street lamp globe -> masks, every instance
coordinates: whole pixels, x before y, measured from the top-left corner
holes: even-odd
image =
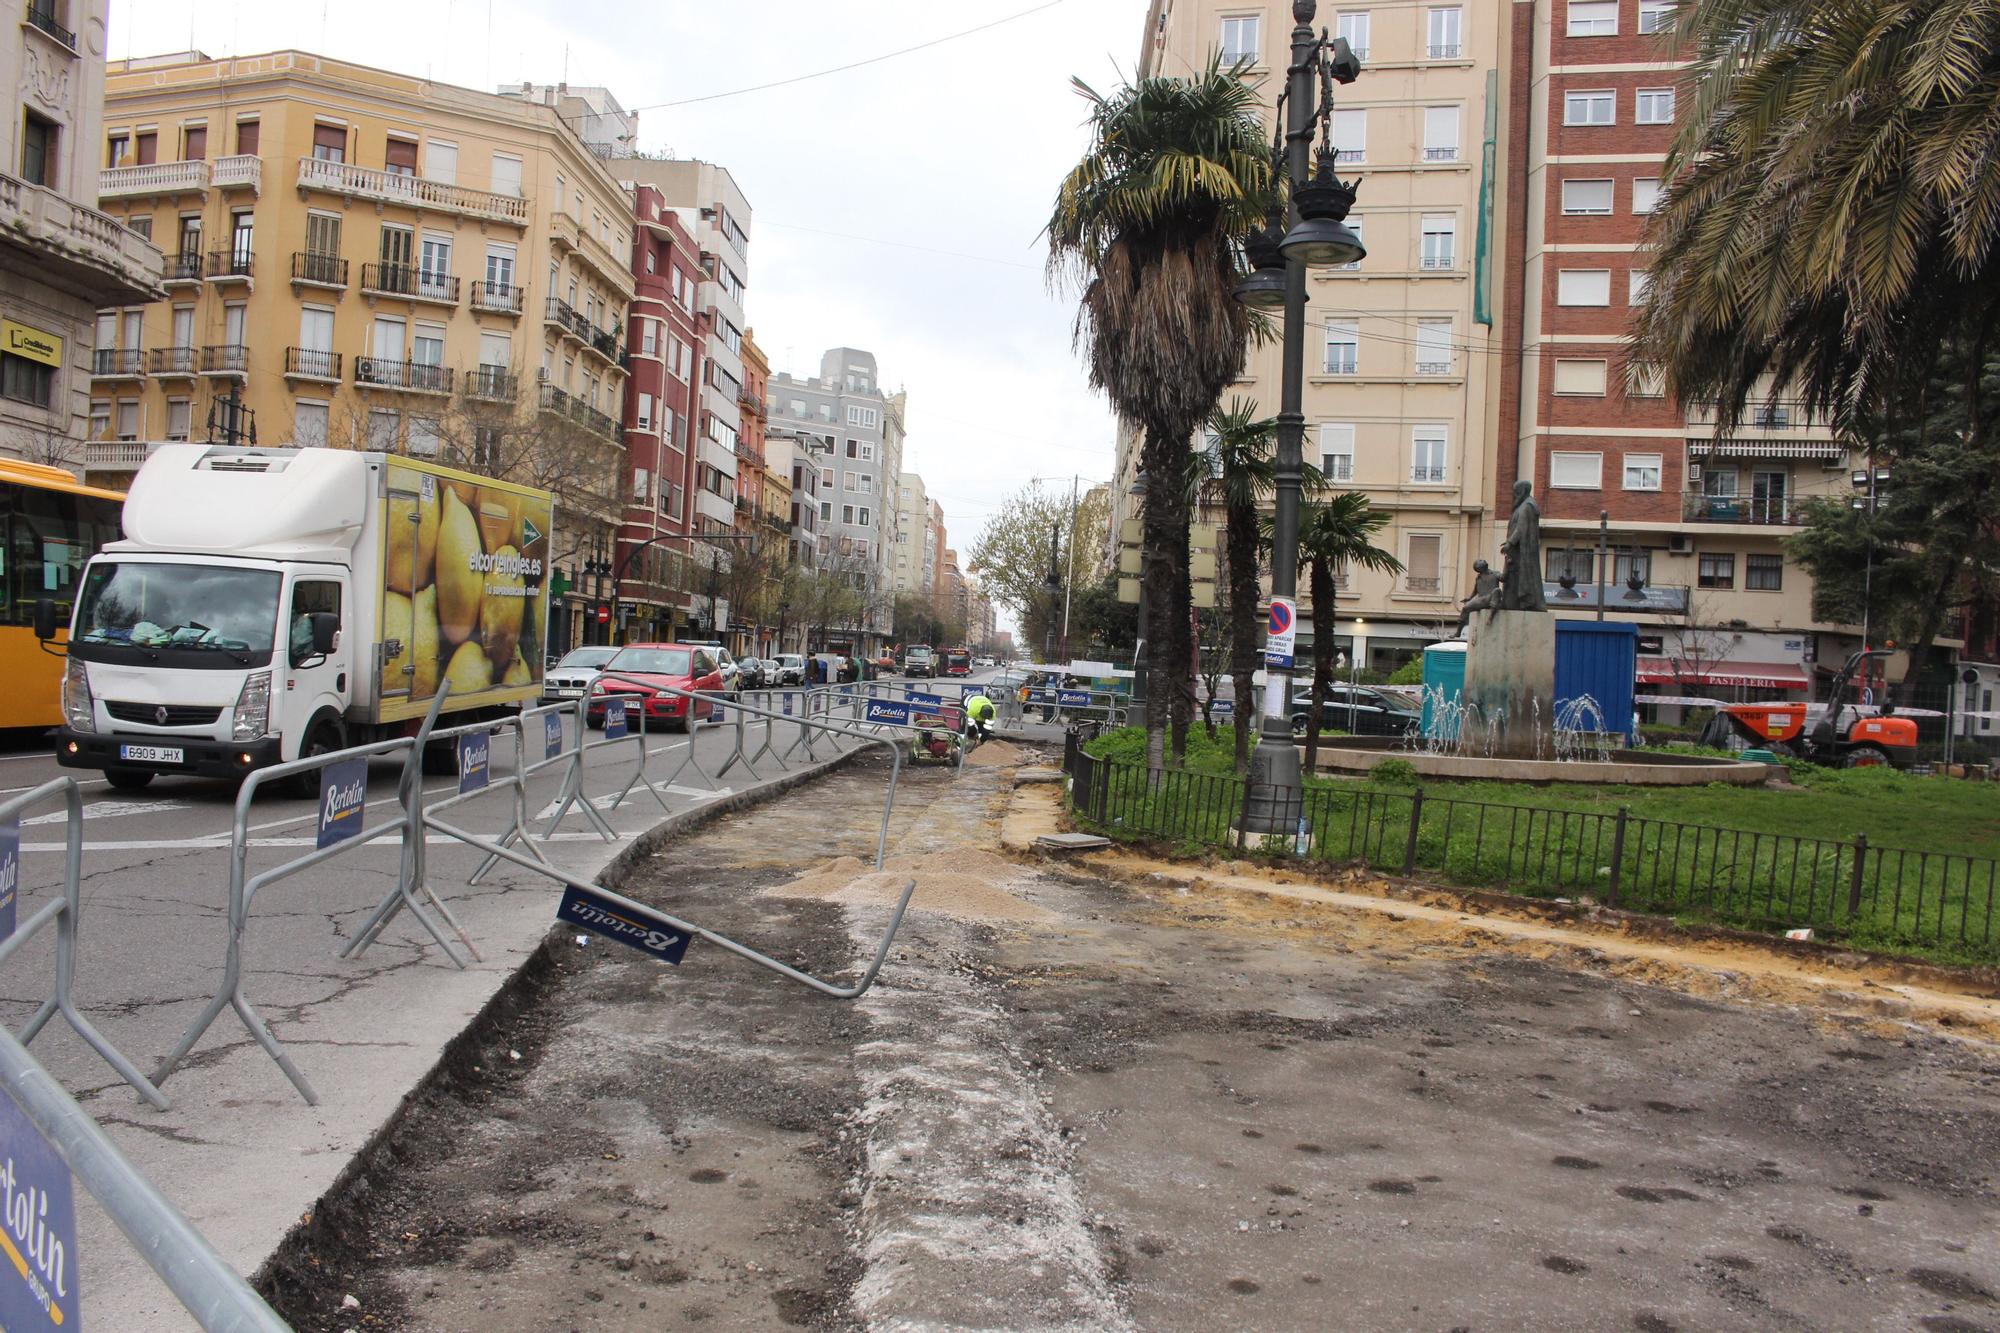
[[[1285,305],[1287,285],[1287,260],[1283,250],[1284,234],[1282,220],[1274,214],[1263,228],[1246,238],[1243,244],[1244,256],[1251,270],[1234,288],[1234,297],[1241,304],[1252,309],[1279,310]]]
[[[1340,180],[1334,171],[1336,154],[1330,147],[1322,147],[1317,154],[1317,171],[1311,182],[1297,189],[1293,196],[1300,219],[1281,240],[1280,248],[1285,258],[1312,267],[1327,267],[1359,262],[1367,253],[1360,240],[1344,222],[1357,196],[1353,186]]]

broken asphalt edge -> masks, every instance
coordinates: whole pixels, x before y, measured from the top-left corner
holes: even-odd
[[[501,977],[493,993],[465,1026],[444,1045],[436,1062],[399,1100],[395,1108],[356,1151],[307,1214],[285,1232],[250,1277],[252,1286],[277,1309],[295,1308],[326,1290],[327,1275],[316,1260],[317,1253],[353,1254],[356,1240],[350,1208],[370,1191],[369,1177],[394,1165],[401,1133],[414,1111],[478,1079],[484,1048],[547,990],[556,966],[551,945],[568,933],[553,916],[554,890],[549,931],[517,968]],[[595,881],[616,893],[640,865],[669,842],[695,832],[723,816],[761,805],[805,784],[826,777],[878,747],[863,747],[671,816],[636,837],[605,863]]]

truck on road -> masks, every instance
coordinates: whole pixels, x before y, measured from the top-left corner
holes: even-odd
[[[107,545],[85,566],[69,629],[56,757],[63,765],[102,770],[114,788],[138,789],[160,774],[230,777],[313,754],[413,733],[444,681],[451,683],[445,708],[463,722],[536,700],[543,672],[554,500],[544,491],[448,469],[420,459],[335,449],[168,444],[152,453],[133,482],[123,513],[124,539]],[[56,637],[55,605],[36,605],[37,636]]]

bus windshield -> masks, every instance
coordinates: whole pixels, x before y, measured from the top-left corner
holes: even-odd
[[[272,653],[281,579],[277,572],[209,565],[159,563],[144,561],[103,561],[90,568],[79,600],[71,651],[80,658],[113,661],[157,661],[170,652],[178,665],[224,667],[265,664]]]

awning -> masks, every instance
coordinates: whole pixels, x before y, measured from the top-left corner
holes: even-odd
[[[1648,684],[1675,683],[1682,685],[1729,686],[1786,689],[1807,689],[1809,680],[1803,667],[1795,663],[1732,661],[1694,663],[1663,658],[1642,656],[1637,659],[1637,681]]]
[[[1835,460],[1841,459],[1847,451],[1847,445],[1837,441],[1777,441],[1727,438],[1713,439],[1689,439],[1688,456],[1696,461],[1711,457]]]

